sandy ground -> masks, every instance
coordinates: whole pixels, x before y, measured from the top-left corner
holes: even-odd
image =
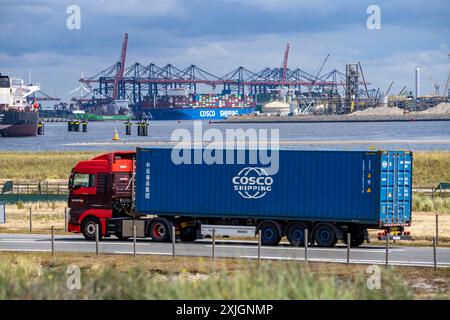
[[[64,230],[64,215],[66,204],[65,202],[54,202],[52,203],[43,202],[39,203],[35,203],[31,205],[32,215],[32,225],[33,231],[43,231],[50,230],[52,226],[57,230]],[[6,223],[0,225],[0,231],[4,232],[17,231],[28,231],[30,224],[29,220],[30,212],[30,204],[26,203],[23,208],[19,207],[15,204],[10,204],[6,205]]]

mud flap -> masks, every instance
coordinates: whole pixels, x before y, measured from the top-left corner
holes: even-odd
[[[370,239],[369,235],[368,230],[366,227],[364,230],[364,238],[367,243],[370,243],[371,242]]]

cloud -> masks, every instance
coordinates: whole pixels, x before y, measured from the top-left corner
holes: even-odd
[[[184,2],[173,0],[166,0],[162,1],[158,0],[129,0],[125,1],[121,0],[100,0],[96,1],[84,0],[78,0],[79,6],[85,10],[89,10],[90,13],[98,15],[110,15],[131,17],[136,16],[150,17],[159,16],[173,16],[173,17],[185,15],[186,11],[183,6]]]
[[[235,5],[242,4],[247,7],[251,8],[254,10],[259,10],[269,12],[289,12],[296,11],[309,12],[313,11],[315,14],[320,13],[331,13],[337,11],[340,7],[341,9],[345,6],[348,6],[352,1],[347,0],[335,1],[318,0],[314,1],[302,0],[226,0],[224,1]]]
[[[76,86],[81,69],[92,75],[118,61],[123,34],[129,32],[128,66],[135,62],[164,64],[171,63],[181,68],[195,64],[219,77],[241,65],[255,72],[264,68],[281,66],[286,43],[291,43],[290,68],[299,67],[314,74],[326,55],[331,54],[325,70],[337,69],[343,71],[346,63],[360,61],[368,78],[373,85],[383,87],[391,80],[395,80],[395,86],[412,86],[415,65],[419,65],[429,70],[434,79],[445,79],[448,74],[448,53],[450,29],[448,22],[450,7],[448,1],[430,0],[424,3],[418,0],[410,0],[407,5],[397,0],[378,0],[381,9],[382,29],[371,31],[366,29],[367,7],[373,1],[333,1],[319,0],[312,2],[301,0],[188,0],[155,0],[107,1],[69,0],[16,1],[3,0],[2,5],[3,16],[0,25],[0,72],[10,71],[26,77],[28,68],[32,69],[32,75],[46,87],[54,89],[63,97]],[[77,4],[81,7],[82,21],[82,30],[67,30],[66,25],[68,4]],[[424,90],[432,91],[432,85],[424,84]]]

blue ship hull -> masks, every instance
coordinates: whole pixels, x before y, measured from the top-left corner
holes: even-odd
[[[239,115],[244,115],[249,114],[255,111],[255,108],[247,107],[242,108],[158,108],[143,110],[144,116],[152,119],[153,120],[216,120],[225,119],[232,116]]]

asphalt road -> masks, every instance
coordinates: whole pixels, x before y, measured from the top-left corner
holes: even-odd
[[[0,251],[31,252],[51,252],[51,239],[50,235],[34,234],[0,234]],[[389,264],[394,265],[419,266],[433,266],[433,247],[391,246],[389,252]],[[223,240],[216,240],[216,257],[223,257],[257,259],[258,255],[257,241]],[[54,244],[56,252],[72,252],[95,253],[96,247],[95,242],[89,242],[79,235],[57,235]],[[365,245],[358,248],[352,248],[350,254],[350,262],[361,264],[385,264],[385,247],[381,246]],[[261,259],[280,260],[296,260],[303,261],[305,257],[305,248],[292,247],[286,243],[275,247],[262,246],[261,251]],[[332,262],[345,263],[347,258],[346,246],[338,245],[333,248],[308,247],[308,261]],[[177,242],[175,248],[176,255],[187,256],[212,257],[212,242],[209,238],[189,243],[183,243]],[[100,240],[99,247],[99,253],[120,254],[133,254],[133,241],[120,241],[114,238]],[[158,243],[147,240],[137,240],[136,248],[137,254],[158,255],[172,255],[172,243]],[[450,267],[450,248],[441,248],[437,247],[437,266],[442,267]]]

